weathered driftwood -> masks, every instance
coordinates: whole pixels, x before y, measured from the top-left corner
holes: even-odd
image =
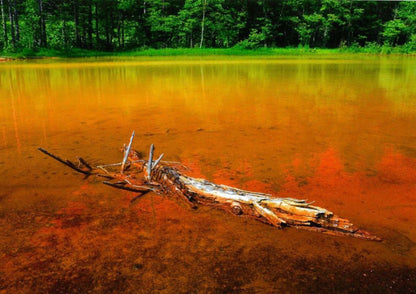
[[[62,159],[41,148],[38,150],[80,173],[87,175],[94,175],[107,179],[102,183],[116,188],[139,193],[143,195],[151,191],[163,194],[177,195],[182,198],[194,209],[197,204],[212,205],[227,210],[236,215],[248,216],[279,228],[292,226],[301,229],[317,231],[334,235],[346,235],[367,240],[380,241],[381,239],[365,231],[356,228],[349,220],[338,217],[326,209],[312,205],[304,200],[288,198],[277,198],[269,194],[241,190],[230,186],[215,184],[203,179],[193,178],[183,174],[175,167],[179,164],[165,161],[161,161],[163,154],[153,162],[154,145],[150,146],[149,160],[142,159],[139,153],[131,148],[134,135],[134,131],[128,145],[124,147],[124,157],[121,163],[92,167],[80,157],[78,166],[70,161]],[[117,171],[118,165],[122,168]]]

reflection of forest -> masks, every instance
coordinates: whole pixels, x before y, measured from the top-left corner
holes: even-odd
[[[258,151],[267,154],[273,149],[286,155],[277,162],[289,160],[296,154],[302,154],[306,158],[329,147],[334,147],[348,163],[348,168],[354,169],[374,164],[384,151],[386,144],[391,144],[411,157],[416,155],[416,140],[412,132],[416,117],[414,104],[416,92],[411,85],[415,83],[414,62],[406,59],[360,60],[298,60],[225,60],[174,62],[152,61],[111,63],[104,60],[98,63],[42,63],[4,67],[0,72],[2,82],[1,95],[2,128],[3,144],[16,144],[18,130],[22,129],[28,136],[46,135],[56,129],[77,130],[81,121],[99,124],[113,123],[122,127],[136,121],[145,132],[163,132],[167,129],[189,131],[200,128],[227,134],[228,138],[216,143],[224,150],[233,153],[248,152],[242,149],[236,150],[228,144],[241,144],[241,136],[248,135],[247,142],[262,141],[261,146],[255,146]],[[196,147],[201,143],[188,139],[187,145]],[[211,136],[199,134],[210,145]]]

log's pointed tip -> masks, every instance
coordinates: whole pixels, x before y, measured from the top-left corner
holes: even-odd
[[[353,235],[360,238],[371,241],[382,242],[383,240],[383,239],[377,236],[372,234],[369,232],[360,229],[353,234]]]

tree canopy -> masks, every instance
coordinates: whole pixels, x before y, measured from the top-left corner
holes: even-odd
[[[205,47],[222,48],[237,46],[244,48],[301,46],[334,48],[345,46],[376,44],[393,46],[406,45],[416,49],[416,2],[327,0],[146,0],[0,0],[2,31],[0,35],[0,50],[27,48],[45,48],[62,49],[79,48],[114,51],[140,47],[165,48]]]

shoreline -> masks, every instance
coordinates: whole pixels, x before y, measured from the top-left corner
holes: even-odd
[[[344,55],[367,56],[392,56],[415,57],[416,52],[407,53],[400,52],[401,48],[393,47],[388,50],[382,50],[376,51],[365,47],[355,48],[337,48],[333,49],[321,48],[289,48],[261,48],[255,49],[223,48],[219,49],[215,48],[177,48],[155,49],[138,49],[127,51],[115,51],[115,52],[78,49],[74,49],[67,51],[47,49],[41,49],[37,51],[31,50],[19,52],[0,52],[0,62],[13,60],[34,59],[67,58],[98,57],[168,57],[185,56],[194,57],[217,56],[262,56],[266,57],[281,56],[296,56],[300,57],[325,56],[340,56]]]

